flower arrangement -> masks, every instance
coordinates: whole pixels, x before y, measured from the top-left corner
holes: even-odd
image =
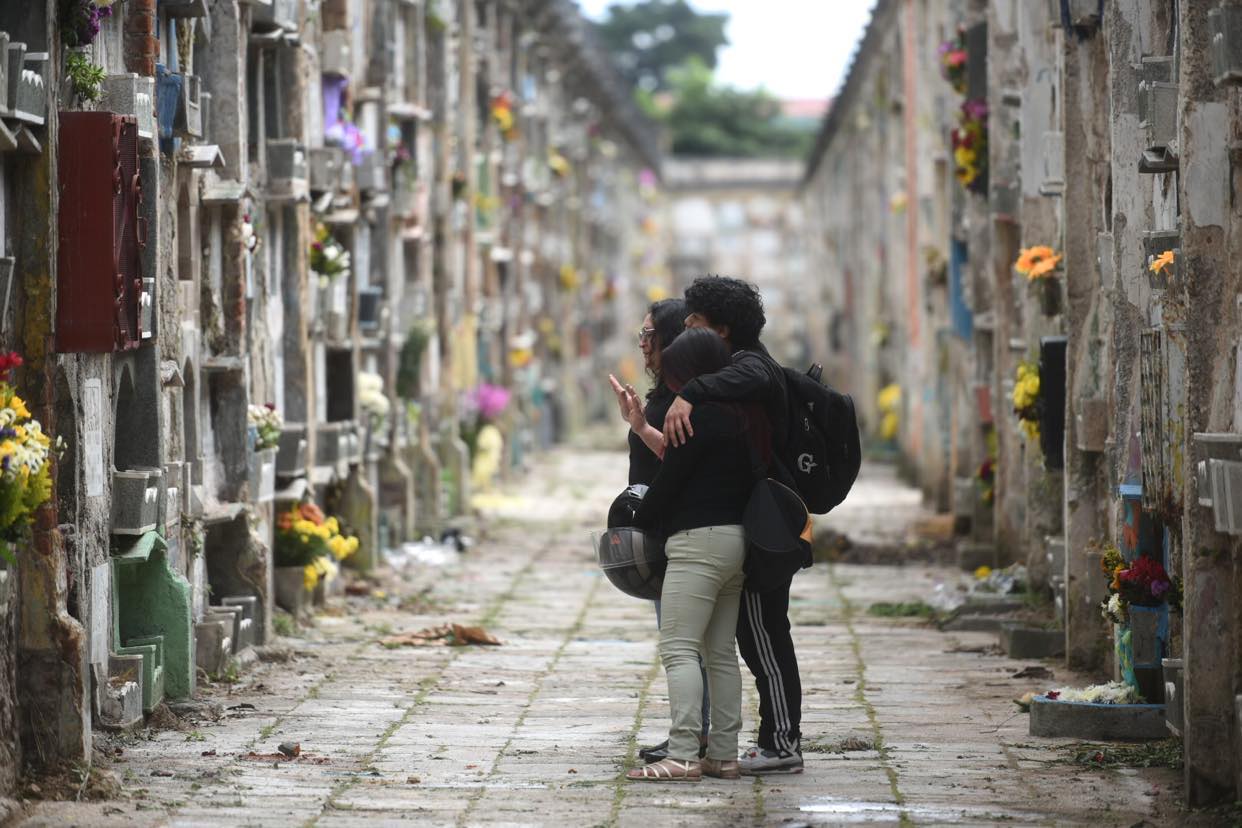
[[[243,215],[241,223],[239,227],[239,234],[242,245],[247,252],[253,254],[257,249],[259,245],[259,238],[255,231],[255,227],[250,213],[246,211]]]
[[[986,101],[981,99],[963,101],[958,114],[958,125],[952,131],[951,136],[957,179],[969,191],[981,193],[985,191],[988,159],[988,109]]]
[[[0,354],[0,556],[12,563],[15,559],[14,547],[32,521],[34,512],[51,498],[51,483],[48,463],[53,447],[51,439],[43,433],[41,424],[32,417],[24,402],[10,383],[11,370],[23,364],[21,356],[13,352]]]
[[[502,386],[495,385],[484,382],[467,395],[467,408],[476,412],[480,418],[489,421],[493,421],[501,415],[507,407],[512,396],[510,391]]]
[[[368,372],[359,372],[357,380],[357,390],[359,409],[367,419],[372,429],[380,429],[386,421],[391,409],[390,401],[384,393],[383,384],[383,379],[379,374]]]
[[[102,84],[106,76],[105,69],[93,63],[87,55],[78,51],[69,51],[66,56],[65,69],[66,75],[69,80],[75,96],[84,101],[98,101],[101,96]]]
[[[958,94],[965,94],[967,89],[967,79],[966,72],[968,57],[966,46],[966,31],[964,26],[958,26],[955,37],[941,43],[938,50],[942,77],[947,81]]]
[[[1022,249],[1014,267],[1018,273],[1024,276],[1031,282],[1037,282],[1038,280],[1054,278],[1063,257],[1051,247],[1043,245]]]
[[[1048,700],[1097,704],[1137,704],[1145,701],[1137,689],[1126,683],[1113,681],[1108,683],[1081,688],[1064,687],[1048,691],[1045,695]]]
[[[1014,413],[1018,416],[1021,427],[1028,440],[1032,442],[1038,441],[1040,434],[1039,424],[1042,405],[1039,365],[1028,361],[1021,361],[1017,367],[1015,384],[1012,397],[1014,406]]]
[[[1167,250],[1152,259],[1149,265],[1149,269],[1153,274],[1162,275],[1172,275],[1168,273],[1173,267],[1175,263],[1175,254],[1173,250]]]
[[[1177,590],[1175,584],[1159,561],[1145,555],[1140,555],[1128,563],[1115,545],[1109,545],[1104,548],[1100,567],[1110,579],[1109,587],[1110,595],[1100,606],[1102,615],[1114,624],[1125,624],[1129,619],[1129,606],[1156,607],[1170,600],[1177,602]]]
[[[350,253],[332,236],[326,225],[319,223],[315,231],[315,240],[311,243],[310,260],[310,268],[319,278],[319,287],[326,288],[335,278],[349,278],[351,267]]]
[[[248,423],[257,429],[255,449],[260,451],[275,448],[279,445],[279,441],[283,428],[283,419],[272,403],[267,403],[263,405],[249,405],[248,410]]]
[[[512,96],[507,90],[491,98],[491,116],[504,140],[510,141],[517,137],[516,119],[514,113]]]
[[[101,29],[101,21],[112,16],[114,0],[62,0],[60,4],[60,16],[62,39],[65,45],[71,48],[90,46]]]
[[[359,547],[359,538],[346,534],[336,517],[325,516],[318,506],[310,502],[303,502],[279,513],[276,520],[275,543],[275,565],[282,567],[299,566],[303,568],[304,585],[307,590],[313,589],[321,579],[330,581],[338,572],[338,563],[353,555]]]

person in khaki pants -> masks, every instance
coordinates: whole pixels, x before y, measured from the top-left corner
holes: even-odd
[[[768,444],[766,420],[758,406],[708,403],[695,407],[692,417],[695,439],[665,451],[664,460],[635,517],[637,527],[666,536],[667,568],[661,594],[660,654],[668,678],[671,715],[668,758],[628,772],[627,778],[643,781],[698,781],[704,775],[728,779],[739,779],[738,738],[741,727],[741,677],[734,643],[742,585],[745,545],[741,519],[756,478],[752,460]],[[727,345],[713,330],[702,329],[683,332],[662,353],[662,373],[673,392],[698,375],[712,373],[730,364],[731,356]],[[698,759],[702,718],[703,679],[697,659],[702,652],[706,669],[712,726],[705,759]]]

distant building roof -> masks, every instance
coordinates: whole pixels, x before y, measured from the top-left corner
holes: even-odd
[[[693,158],[665,159],[662,178],[667,189],[673,192],[679,191],[709,189],[795,189],[802,175],[803,163],[795,159],[725,158],[697,159]]]
[[[795,119],[818,119],[823,117],[831,104],[831,99],[816,98],[818,99],[782,99],[781,104],[781,112],[785,117]]]

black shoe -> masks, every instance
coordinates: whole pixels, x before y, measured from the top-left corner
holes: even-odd
[[[657,745],[640,749],[639,753],[639,757],[643,760],[649,763],[660,761],[668,757],[668,740]],[[698,754],[700,759],[705,758],[707,750],[707,745],[702,745],[699,750]]]
[[[648,763],[658,762],[668,757],[668,751],[669,743],[667,739],[660,744],[640,749],[639,753],[639,757],[643,760]]]

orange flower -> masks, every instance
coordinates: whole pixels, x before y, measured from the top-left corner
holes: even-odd
[[[294,513],[291,511],[280,512],[277,518],[277,528],[281,531],[289,531],[292,527],[294,517]]]
[[[1058,254],[1043,259],[1033,264],[1026,277],[1030,280],[1034,280],[1048,276],[1057,266],[1062,259],[1062,255]]]
[[[1173,250],[1166,250],[1153,260],[1149,267],[1151,273],[1162,274],[1167,269],[1173,265],[1175,260],[1175,255]]]
[[[1029,277],[1033,268],[1042,261],[1054,257],[1059,261],[1060,257],[1052,247],[1040,245],[1021,250],[1020,255],[1014,266],[1018,272]]]
[[[300,505],[299,510],[302,517],[316,525],[321,525],[324,520],[324,515],[317,505],[308,502]]]

